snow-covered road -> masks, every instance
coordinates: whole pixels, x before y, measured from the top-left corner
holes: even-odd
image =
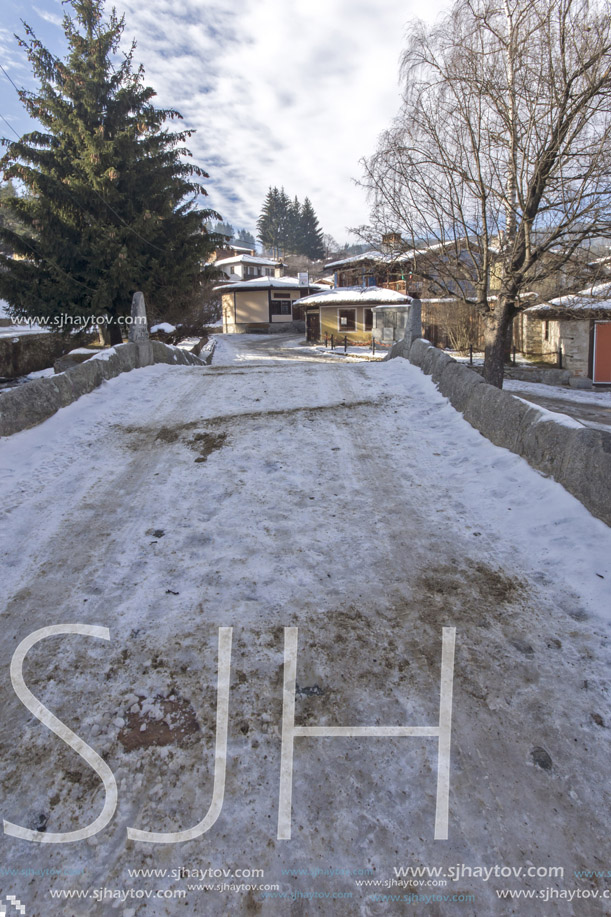
[[[0,487],[3,638],[0,662],[3,732],[0,768],[3,819],[44,834],[85,828],[102,810],[106,793],[94,771],[22,707],[11,686],[9,663],[18,643],[40,627],[76,622],[110,628],[110,642],[75,635],[49,636],[30,651],[23,672],[30,690],[109,764],[119,788],[114,820],[92,839],[58,845],[1,837],[0,893],[17,895],[30,915],[73,915],[384,914],[405,912],[406,904],[375,896],[446,894],[447,900],[408,903],[426,915],[611,914],[611,900],[502,901],[501,889],[603,889],[604,881],[574,878],[574,870],[608,869],[609,753],[608,637],[611,602],[611,531],[564,490],[473,430],[419,370],[405,361],[337,365],[279,337],[220,337],[212,367],[156,366],[118,376],[36,428],[0,441]],[[456,628],[448,840],[434,840],[438,741],[433,737],[295,739],[291,840],[277,840],[282,726],[285,628],[299,627],[295,721],[300,726],[437,726],[443,627]],[[206,816],[213,794],[218,628],[233,628],[224,804],[210,832],[178,844],[153,844],[126,839],[127,828],[166,833],[189,829]],[[521,878],[483,877],[462,870],[443,887],[420,887],[394,871],[404,866],[453,867],[523,867]],[[181,869],[229,869],[223,883],[274,887],[200,891]],[[524,875],[529,867],[563,867],[565,878]],[[50,895],[61,889],[90,891],[87,900]],[[141,867],[167,871],[145,879],[128,873]],[[264,877],[240,879],[237,869],[264,869]],[[122,892],[97,903],[92,890]],[[387,885],[357,886],[354,877],[383,881]],[[153,900],[135,896],[136,890],[167,893]],[[60,870],[56,880],[26,870]]]

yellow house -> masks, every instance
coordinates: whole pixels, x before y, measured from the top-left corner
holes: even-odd
[[[297,278],[289,277],[258,277],[243,282],[224,284],[214,288],[221,293],[222,307],[223,333],[280,332],[303,332],[305,328],[303,307],[294,305],[300,298],[312,292],[324,289],[322,285],[315,284],[301,285]]]
[[[338,287],[305,297],[297,301],[297,305],[304,308],[306,316],[306,335],[308,341],[319,341],[332,336],[337,340],[343,340],[345,336],[352,343],[369,343],[373,335],[373,308],[382,305],[407,305],[412,301],[410,297],[393,290],[374,286],[364,287]]]

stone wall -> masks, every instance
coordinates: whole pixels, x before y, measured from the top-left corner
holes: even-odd
[[[590,331],[590,319],[546,320],[537,316],[522,313],[521,318],[522,349],[525,355],[557,365],[558,351],[562,349],[562,366],[575,376],[589,377]]]
[[[544,410],[534,405],[529,405],[510,394],[485,383],[482,377],[423,339],[411,343],[401,341],[394,345],[386,359],[403,356],[433,378],[439,390],[464,417],[472,425],[492,442],[525,458],[533,467],[554,478],[587,507],[592,514],[611,526],[611,432],[585,427],[576,422],[564,424],[555,420]]]
[[[57,359],[73,348],[82,346],[97,337],[97,333],[91,334],[78,334],[68,338],[56,334],[43,332],[0,336],[0,377],[11,379],[51,367]]]
[[[123,344],[102,352],[83,363],[59,374],[25,383],[0,395],[0,436],[7,436],[36,425],[51,416],[58,410],[90,392],[106,380],[128,371],[156,363],[201,366],[211,361],[213,350],[209,351],[204,358],[199,358],[186,351],[157,342]]]
[[[549,325],[556,324],[558,328],[559,343],[563,351],[563,366],[570,370],[573,375],[587,377],[589,373],[590,329],[590,322],[586,320],[564,320],[553,323]]]

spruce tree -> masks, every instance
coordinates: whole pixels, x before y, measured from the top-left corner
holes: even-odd
[[[300,223],[301,235],[301,254],[305,255],[312,260],[316,260],[324,257],[324,249],[323,232],[320,227],[319,222],[312,205],[307,196],[301,209],[301,219]]]
[[[230,240],[234,239],[235,234],[235,230],[233,226],[226,222],[221,221],[217,221],[212,230],[216,234],[226,237]]]
[[[301,254],[302,244],[301,209],[301,205],[296,195],[292,202],[288,202],[287,215],[287,251],[294,254]]]
[[[289,253],[306,256],[314,261],[324,256],[323,233],[309,198],[301,205],[297,197],[291,201],[284,188],[270,187],[263,206],[257,225],[258,236],[264,247],[275,257],[282,257]]]
[[[4,228],[14,231],[18,231],[20,227],[19,221],[17,220],[12,212],[12,203],[16,196],[16,191],[12,182],[3,182],[0,186],[0,230]],[[12,249],[0,236],[0,251],[4,254],[8,255],[13,253]]]
[[[237,234],[236,241],[240,244],[253,248],[257,247],[256,246],[256,241],[254,236],[250,232],[245,229],[240,229]]]
[[[9,200],[6,206],[24,229],[2,225],[0,237],[19,257],[15,259],[0,254],[0,293],[19,315],[56,316],[65,312],[80,317],[106,316],[110,322],[112,343],[121,340],[118,318],[128,313],[133,292],[141,289],[158,310],[167,301],[187,301],[202,281],[202,267],[216,240],[205,228],[205,221],[219,214],[193,206],[197,195],[206,193],[198,180],[207,176],[203,170],[183,160],[191,130],[172,132],[165,123],[181,117],[178,112],[153,107],[154,89],[145,86],[143,66],[133,68],[134,45],[122,59],[116,57],[125,22],[113,13],[104,21],[103,0],[71,0],[72,17],[65,15],[63,23],[69,54],[63,61],[44,47],[27,24],[21,42],[40,87],[34,92],[19,91],[27,112],[43,126],[8,144],[1,162],[5,178],[20,181],[29,193]]]
[[[285,257],[289,250],[291,231],[291,201],[283,186],[279,192],[278,201],[279,225],[278,231],[279,239],[279,250],[278,257],[282,258]]]
[[[281,194],[277,187],[270,187],[266,196],[257,224],[257,234],[265,250],[269,252],[273,257],[279,257],[283,242],[284,220],[283,205]]]

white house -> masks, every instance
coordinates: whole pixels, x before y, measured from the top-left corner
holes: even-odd
[[[229,281],[235,282],[260,277],[280,277],[283,269],[282,262],[250,254],[240,254],[214,261],[214,267],[223,271]]]
[[[301,285],[299,279],[294,277],[283,277],[261,276],[239,282],[222,284],[214,288],[221,293],[222,305],[223,333],[301,331],[305,329],[303,306],[294,306],[295,300],[324,288],[319,284]]]

